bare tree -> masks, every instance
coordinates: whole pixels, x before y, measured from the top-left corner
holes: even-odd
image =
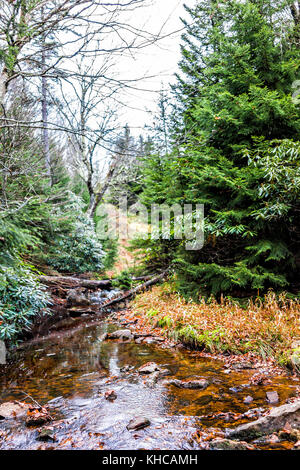
[[[60,86],[59,93],[59,99],[53,98],[64,121],[72,132],[68,139],[73,147],[73,157],[70,163],[75,169],[76,173],[80,175],[86,184],[90,198],[88,213],[92,218],[97,206],[102,198],[107,186],[115,171],[115,161],[109,157],[110,142],[117,125],[116,116],[117,112],[113,99],[113,95],[118,92],[119,86],[111,83],[102,78],[108,73],[113,64],[110,56],[104,56],[101,61],[98,57],[94,56],[92,60],[86,60],[85,54],[76,58],[73,65],[74,75],[59,82]]]
[[[129,12],[131,17],[134,9],[147,5],[150,0],[114,0],[110,2],[85,0],[37,0],[33,2],[29,0],[0,0],[0,128],[28,127],[42,130],[42,135],[45,164],[50,183],[52,179],[49,140],[49,131],[62,130],[72,134],[81,154],[81,158],[87,173],[87,183],[92,203],[99,198],[99,182],[95,175],[95,158],[100,143],[108,149],[109,143],[104,141],[107,134],[106,126],[112,115],[111,110],[102,113],[98,129],[91,129],[90,119],[95,109],[123,87],[133,88],[135,80],[127,81],[111,73],[110,61],[112,57],[117,57],[148,46],[159,39],[160,34],[150,33],[134,25],[126,16]],[[38,77],[41,81],[41,120],[30,119],[26,122],[18,122],[12,119],[6,120],[4,113],[10,84],[21,78],[32,86]],[[58,122],[55,117],[52,122],[49,118],[49,80],[67,82],[76,92],[76,96],[80,105],[80,122],[76,122],[77,115],[70,113],[65,122]],[[103,62],[100,68],[88,66],[99,60]],[[113,174],[111,163],[108,177]],[[54,41],[46,41],[47,37],[53,37]],[[101,98],[97,102],[95,91]],[[67,104],[70,112],[69,100],[64,100]],[[79,86],[73,84],[76,79]]]
[[[67,59],[71,59],[82,52],[83,47],[86,57],[97,52],[98,55],[121,54],[126,51],[143,48],[158,40],[158,35],[147,32],[130,24],[122,15],[144,5],[148,4],[148,0],[115,0],[110,2],[86,0],[54,0],[50,1],[40,0],[0,0],[0,45],[2,65],[0,76],[0,105],[3,105],[9,84],[14,79],[21,77],[29,79],[38,76],[46,76],[50,78],[68,75],[73,72],[65,68]],[[48,49],[54,48],[59,51],[58,57],[45,69],[37,68],[37,65],[41,65],[40,51],[41,39],[45,34],[54,36],[58,39],[57,43],[49,44]],[[108,34],[118,38],[118,42],[107,42]],[[90,43],[90,49],[85,46]]]

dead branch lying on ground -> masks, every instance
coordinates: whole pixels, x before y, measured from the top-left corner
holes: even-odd
[[[39,276],[39,280],[43,283],[49,286],[53,286],[58,285],[59,287],[63,287],[69,289],[81,287],[83,288],[96,289],[110,289],[112,286],[112,282],[110,279],[106,280],[93,280],[77,278],[73,277],[61,276]]]
[[[110,306],[114,305],[127,299],[137,294],[142,292],[152,285],[156,284],[162,280],[166,275],[167,271],[166,271],[158,275],[128,291],[119,297],[113,299],[101,306],[101,309],[105,309]]]

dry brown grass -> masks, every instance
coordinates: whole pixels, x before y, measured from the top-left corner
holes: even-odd
[[[295,362],[300,355],[300,302],[288,300],[284,295],[278,297],[272,292],[265,296],[264,300],[250,301],[246,309],[229,300],[206,302],[203,298],[199,304],[187,302],[173,291],[171,285],[167,284],[155,288],[137,297],[133,303],[133,308],[136,313],[143,316],[147,322],[165,329],[169,335],[184,342],[211,352],[227,352],[238,354],[253,353],[262,357],[272,357],[282,364],[288,364],[291,360]]]

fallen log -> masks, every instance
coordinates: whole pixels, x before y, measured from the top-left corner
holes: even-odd
[[[108,289],[112,287],[112,282],[110,279],[106,280],[94,280],[77,278],[73,277],[61,276],[39,276],[39,280],[43,283],[49,286],[54,286],[58,285],[65,288],[69,289],[79,287],[93,289]]]
[[[165,276],[167,272],[167,270],[159,275],[154,277],[147,281],[126,292],[122,295],[119,297],[113,299],[102,305],[101,304],[101,309],[105,309],[108,307],[118,303],[146,290],[147,288],[157,283],[162,280]]]
[[[147,275],[145,276],[134,277],[133,276],[132,281],[147,281],[152,279],[153,275],[151,276],[152,275]]]

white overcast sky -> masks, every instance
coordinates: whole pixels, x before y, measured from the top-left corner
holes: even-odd
[[[164,88],[167,89],[170,82],[174,80],[174,73],[178,70],[177,65],[180,59],[180,40],[182,31],[180,31],[162,40],[155,44],[144,49],[140,53],[136,54],[134,60],[128,60],[128,57],[121,60],[119,65],[122,75],[134,79],[141,76],[150,77],[138,82],[136,86],[142,90],[133,90],[127,91],[123,99],[129,107],[123,109],[119,117],[122,123],[128,123],[134,134],[138,134],[145,124],[151,124],[152,120],[149,111],[155,111],[160,89]],[[162,35],[164,36],[172,32],[182,30],[183,27],[180,17],[186,17],[187,14],[183,7],[185,2],[188,6],[194,5],[194,0],[153,0],[152,5],[147,8],[142,8],[134,13],[134,24],[138,23],[148,31],[157,32],[163,27]]]

